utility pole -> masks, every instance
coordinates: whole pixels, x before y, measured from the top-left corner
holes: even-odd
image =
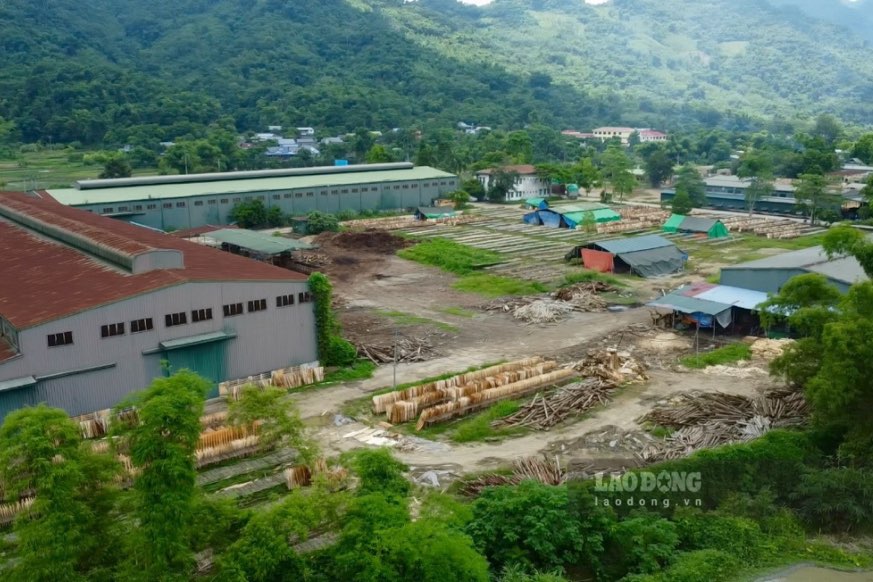
[[[398,330],[396,326],[394,329],[394,338],[393,361],[393,387],[396,391],[397,383],[397,379],[396,375],[397,369],[397,358],[398,334]]]

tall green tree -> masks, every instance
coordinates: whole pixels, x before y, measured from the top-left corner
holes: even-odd
[[[382,144],[374,144],[369,150],[366,155],[366,162],[371,164],[380,163],[385,163],[394,161],[389,151]]]
[[[133,485],[134,497],[133,515],[136,524],[129,537],[128,558],[124,572],[127,580],[189,580],[194,564],[194,555],[190,545],[192,517],[194,513],[196,493],[195,451],[202,429],[200,421],[209,382],[191,371],[182,370],[169,377],[156,379],[149,388],[121,404],[119,411],[134,405],[137,413],[134,422],[115,422],[113,429],[130,456],[132,463],[140,472]]]
[[[116,530],[111,510],[114,493],[113,477],[118,474],[118,465],[108,456],[95,454],[89,445],[83,444],[79,428],[64,411],[42,405],[9,413],[0,429],[0,483],[7,499],[17,499],[26,495],[33,496],[33,505],[17,517],[14,528],[17,539],[17,557],[3,573],[2,578],[12,581],[41,582],[87,580],[109,580],[120,550],[117,542],[121,532]]]
[[[105,163],[102,171],[99,175],[99,178],[103,179],[112,178],[121,178],[130,177],[132,174],[132,168],[126,157],[123,154],[117,153],[108,157]]]
[[[683,186],[677,186],[675,190],[675,194],[673,198],[670,202],[670,206],[672,213],[682,215],[688,215],[694,207],[691,199]]]
[[[487,193],[488,199],[492,201],[500,201],[505,199],[507,195],[519,181],[520,177],[518,173],[514,171],[509,171],[498,168],[491,173]]]
[[[355,347],[349,342],[341,337],[341,328],[333,310],[332,301],[332,286],[328,278],[322,273],[316,272],[309,276],[309,289],[313,296],[315,305],[315,318],[318,354],[321,364],[325,366],[347,366],[353,363],[357,355]]]
[[[833,191],[826,177],[819,174],[802,174],[796,184],[795,197],[798,204],[809,218],[811,224],[815,224],[822,210],[839,208],[840,198],[839,194]]]
[[[674,164],[667,154],[664,148],[659,148],[654,150],[651,154],[645,157],[645,169],[650,185],[654,188],[660,187],[662,183],[672,177]]]
[[[675,187],[677,195],[681,189],[690,199],[693,206],[698,208],[706,206],[706,200],[705,183],[696,167],[687,164],[681,167],[676,178]]]
[[[761,199],[772,195],[774,190],[773,182],[764,177],[757,177],[752,179],[748,186],[744,192],[744,202],[749,215],[752,215],[757,204]]]
[[[584,157],[574,167],[575,178],[579,186],[583,188],[586,193],[586,197],[589,196],[592,190],[600,185],[601,173],[595,165],[590,157]]]
[[[852,155],[867,164],[873,163],[873,133],[866,133],[855,142],[852,148]],[[0,142],[2,142],[2,135],[0,135]]]
[[[299,415],[294,402],[288,399],[286,391],[273,387],[259,388],[255,386],[248,386],[243,389],[238,400],[229,403],[228,421],[235,426],[252,426],[255,422],[259,423],[259,445],[262,450],[278,447],[290,447],[297,451],[304,464],[309,464],[314,461],[317,455],[317,447],[306,435],[305,426]]]

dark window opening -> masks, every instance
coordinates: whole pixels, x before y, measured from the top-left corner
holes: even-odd
[[[153,329],[153,318],[143,318],[145,319],[131,320],[131,333],[137,333],[147,331]]]
[[[239,315],[243,313],[243,307],[242,303],[235,303],[231,304],[223,305],[223,312],[225,317],[229,317]]]
[[[71,331],[62,332],[53,334],[49,334],[47,337],[48,341],[48,346],[51,347],[73,344],[73,337]]]
[[[267,304],[266,299],[260,299],[258,300],[252,300],[248,301],[248,312],[253,312],[262,311],[267,309]]]
[[[187,314],[184,312],[177,312],[179,313],[165,314],[165,323],[166,327],[177,326],[187,324]]]
[[[295,303],[295,299],[293,294],[286,295],[276,296],[276,307],[284,307],[296,304]]]
[[[101,338],[113,337],[114,336],[125,335],[125,325],[122,321],[120,323],[104,325],[101,326]]]
[[[212,320],[213,318],[212,308],[204,308],[206,309],[192,310],[191,314],[192,316],[192,322],[196,322]]]

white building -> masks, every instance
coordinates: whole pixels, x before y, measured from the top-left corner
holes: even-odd
[[[604,141],[616,138],[620,139],[621,143],[627,145],[630,137],[636,130],[635,128],[627,127],[616,127],[608,126],[593,129],[592,132],[595,137]]]
[[[513,172],[518,175],[518,179],[516,183],[506,196],[506,200],[522,200],[533,197],[549,197],[551,186],[550,182],[539,177],[536,172],[536,168],[532,165],[512,165],[499,168],[490,168],[476,173],[476,176],[487,192],[491,184],[491,177],[493,173],[499,170],[506,172]]]

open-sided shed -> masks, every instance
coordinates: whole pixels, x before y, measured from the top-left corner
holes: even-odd
[[[568,254],[567,258],[580,258],[586,268],[602,272],[630,272],[643,277],[650,277],[674,273],[682,270],[689,256],[676,247],[674,243],[658,235],[643,235],[634,237],[596,241],[582,246],[577,246]]]
[[[709,238],[722,238],[730,236],[727,228],[720,220],[708,218],[672,214],[662,227],[665,232],[672,232],[696,234],[704,234]]]
[[[699,328],[713,328],[714,333],[716,324],[723,328],[727,328],[733,324],[734,328],[742,328],[749,324],[751,312],[757,311],[759,306],[768,299],[767,293],[723,285],[718,285],[707,283],[695,283],[676,290],[647,304],[651,307],[671,310]]]

